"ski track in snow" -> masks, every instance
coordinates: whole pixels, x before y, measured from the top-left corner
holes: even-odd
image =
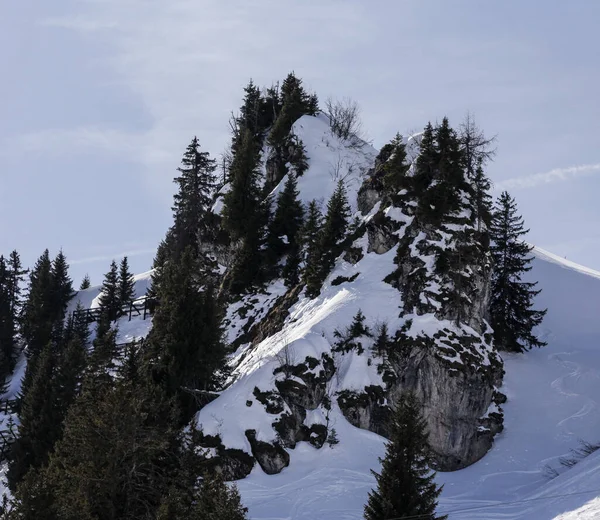
[[[600,474],[600,452],[587,457],[570,470],[562,467],[558,461],[579,446],[579,438],[592,443],[600,442],[600,412],[596,395],[600,394],[600,274],[571,263],[565,264],[552,254],[537,252],[529,279],[539,280],[542,291],[537,300],[537,307],[550,309],[538,333],[549,345],[526,353],[504,355],[506,373],[502,390],[509,397],[505,406],[505,430],[497,436],[491,450],[482,460],[463,470],[438,474],[437,481],[445,486],[440,499],[439,513],[450,513],[449,520],[549,520],[600,519]],[[340,444],[331,449],[315,450],[301,442],[291,453],[291,464],[278,475],[266,476],[257,467],[249,477],[237,483],[252,520],[360,520],[369,491],[375,484],[369,469],[379,470],[377,457],[383,455],[385,439],[352,427],[339,415],[335,428],[340,432]],[[545,465],[556,468],[561,475],[551,481],[546,474]]]

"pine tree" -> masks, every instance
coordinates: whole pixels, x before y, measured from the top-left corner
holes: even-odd
[[[306,292],[309,297],[314,297],[318,295],[320,291],[321,250],[320,249],[319,238],[322,226],[322,215],[315,201],[312,201],[309,205],[305,224],[302,231],[302,240],[305,246],[306,251],[305,258],[305,265],[303,275],[303,280],[306,285]]]
[[[16,344],[16,333],[15,322],[11,307],[11,288],[10,273],[5,258],[0,255],[0,380],[4,381],[5,377],[12,371],[15,356]]]
[[[219,371],[224,368],[226,351],[222,341],[221,314],[211,286],[200,287],[190,267],[193,263],[192,251],[185,251],[179,263],[167,263],[163,269],[162,280],[157,297],[160,303],[153,318],[153,327],[146,341],[146,349],[150,358],[149,362],[154,380],[163,385],[169,395],[178,396],[185,417],[196,410],[190,408],[197,390],[204,391],[217,389],[220,383]]]
[[[134,278],[129,269],[128,260],[126,256],[121,260],[118,278],[117,298],[121,309],[135,299],[135,285]]]
[[[52,263],[49,256],[49,251],[45,250],[36,263],[30,274],[29,288],[23,320],[22,331],[27,347],[26,353],[30,360],[34,357],[47,345],[51,338],[54,322],[54,314],[52,292],[53,288],[52,273]]]
[[[81,282],[79,290],[85,290],[90,288],[91,286],[91,282],[88,274],[86,273],[84,277]]]
[[[517,352],[521,352],[534,347],[541,347],[547,344],[535,336],[533,329],[541,323],[547,310],[533,310],[533,299],[540,291],[535,289],[537,283],[522,281],[522,276],[531,269],[531,247],[521,239],[529,231],[524,228],[523,218],[518,214],[515,200],[505,191],[501,195],[495,207],[491,229],[492,245],[491,249],[494,262],[490,309],[491,319],[496,344],[499,349]]]
[[[109,323],[117,319],[121,311],[121,307],[119,297],[119,276],[117,263],[113,260],[111,263],[109,271],[105,275],[99,300],[99,306],[101,310],[102,319]]]
[[[11,312],[16,325],[20,313],[23,305],[21,294],[22,290],[21,286],[24,280],[24,276],[29,272],[27,269],[23,269],[19,253],[15,250],[13,250],[10,255],[8,260],[9,280],[9,291],[11,306]]]
[[[16,485],[31,468],[39,468],[47,462],[49,453],[58,437],[60,431],[56,403],[56,394],[54,382],[54,375],[56,364],[56,355],[54,347],[49,343],[36,358],[32,370],[33,375],[27,393],[23,396],[19,418],[18,438],[12,446],[11,461],[8,474],[8,481],[10,486],[13,491]]]
[[[261,198],[261,192],[259,184],[260,173],[258,168],[259,158],[259,152],[250,130],[245,129],[241,134],[239,148],[235,155],[230,169],[231,185],[230,191],[224,196],[223,219],[223,224],[230,234],[233,240],[238,240],[246,237],[255,232],[260,212]]]
[[[372,472],[377,480],[377,489],[370,492],[364,515],[366,520],[383,520],[407,518],[427,518],[433,520],[445,520],[446,516],[436,515],[437,500],[442,490],[435,482],[435,474],[428,469],[430,462],[428,440],[425,422],[421,414],[419,403],[412,394],[406,394],[397,405],[392,419],[390,439],[387,445],[385,458],[380,460],[382,467],[381,473]]]
[[[268,244],[270,252],[277,258],[290,249],[292,244],[297,240],[299,231],[302,225],[304,211],[302,205],[298,199],[299,192],[297,188],[297,182],[296,177],[291,171],[287,178],[283,190],[278,194],[276,208],[274,216],[269,226],[269,233]]]
[[[335,260],[341,251],[340,246],[346,235],[350,210],[343,181],[339,181],[337,187],[328,203],[325,219],[317,240],[316,248],[309,257],[307,254],[307,269],[305,273],[305,278],[307,285],[307,296],[312,297],[317,296],[325,279],[335,264]]]
[[[51,275],[52,281],[51,285],[52,297],[52,307],[54,324],[54,328],[60,330],[64,321],[69,303],[75,294],[73,288],[72,281],[68,273],[69,267],[65,255],[61,249],[52,263]]]
[[[210,158],[209,152],[199,152],[200,144],[195,136],[183,155],[182,164],[178,169],[179,176],[174,179],[178,189],[174,197],[173,213],[174,217],[173,238],[177,253],[181,254],[186,248],[191,247],[197,254],[201,243],[212,242],[215,237],[215,217],[211,212],[212,199],[217,181],[215,172],[217,167],[215,160]]]
[[[332,428],[329,432],[328,436],[327,437],[327,441],[326,441],[330,447],[331,448],[336,445],[339,444],[339,440],[337,434],[336,428]]]
[[[400,190],[408,188],[410,181],[407,175],[411,165],[407,162],[406,146],[401,135],[397,134],[393,141],[390,143],[389,156],[383,165],[383,170],[384,174],[383,181],[387,191],[394,197]]]
[[[203,480],[198,497],[192,509],[190,520],[247,520],[247,509],[242,505],[240,496],[236,487],[229,487],[220,475],[206,475]]]
[[[114,386],[88,387],[70,409],[65,425],[64,435],[58,443],[47,467],[38,472],[18,489],[16,509],[21,518],[59,518],[63,520],[135,520],[155,517],[162,498],[177,477],[178,461],[178,435],[174,425],[178,424],[176,405],[155,385],[119,381]]]
[[[301,247],[299,243],[299,238],[297,237],[295,241],[290,244],[286,261],[282,274],[286,286],[290,288],[296,286],[300,281],[300,267],[302,256]]]
[[[471,205],[473,209],[473,215],[477,231],[481,235],[486,234],[485,238],[489,243],[489,238],[487,234],[492,222],[492,198],[490,194],[491,182],[484,173],[481,161],[476,168],[472,180],[473,187],[471,201]]]

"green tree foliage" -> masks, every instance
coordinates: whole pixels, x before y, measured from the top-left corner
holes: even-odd
[[[246,237],[256,231],[255,227],[259,222],[261,199],[259,163],[259,150],[254,141],[251,131],[246,129],[242,132],[238,151],[235,155],[230,168],[230,191],[224,196],[223,219],[223,224],[230,234],[233,240],[238,240]]]
[[[427,430],[425,422],[421,414],[420,405],[412,394],[405,394],[397,405],[392,419],[390,439],[386,447],[386,456],[380,460],[382,466],[381,473],[372,472],[377,480],[377,488],[370,492],[364,515],[366,520],[383,520],[407,518],[428,518],[432,520],[443,520],[448,517],[435,514],[438,498],[442,489],[435,484],[435,475],[429,468],[430,461]]]
[[[531,270],[531,247],[521,238],[529,231],[524,228],[523,218],[518,213],[515,200],[505,190],[496,203],[491,229],[492,243],[491,247],[494,263],[490,309],[491,319],[496,345],[499,349],[517,352],[521,352],[531,348],[546,346],[545,342],[536,337],[533,331],[542,321],[546,312],[533,309],[533,299],[540,291],[535,289],[537,283],[526,282],[521,279],[525,273]]]
[[[88,274],[86,273],[84,277],[81,282],[79,290],[85,290],[90,288],[91,286],[91,282]]]
[[[300,201],[298,200],[299,192],[297,188],[297,180],[295,174],[289,173],[283,189],[278,195],[274,216],[269,226],[268,243],[270,253],[277,259],[283,254],[290,250],[292,246],[298,239],[298,235],[302,225],[304,210]]]
[[[392,196],[392,200],[396,203],[396,196],[399,191],[404,189],[408,189],[410,185],[410,181],[407,175],[411,165],[407,162],[407,156],[405,144],[401,135],[397,134],[386,150],[386,156],[385,161],[382,166],[383,174],[383,182],[387,192]]]
[[[179,176],[174,179],[178,189],[174,197],[173,214],[174,218],[173,233],[173,240],[177,253],[181,254],[186,248],[191,247],[197,255],[201,243],[212,242],[215,238],[216,218],[211,209],[213,197],[217,181],[215,172],[217,167],[215,160],[210,158],[209,152],[201,152],[198,140],[195,136],[183,155],[181,166],[178,168]]]
[[[154,518],[163,496],[173,481],[178,462],[177,433],[173,425],[178,424],[175,404],[166,397],[158,386],[137,384],[127,381],[119,381],[113,386],[92,387],[84,391],[69,412],[63,437],[58,443],[47,467],[23,482],[16,494],[17,518],[51,518],[63,520],[105,520]]]
[[[118,277],[117,298],[121,309],[130,303],[135,297],[135,284],[133,274],[130,272],[127,258],[126,256],[121,260]]]
[[[61,249],[52,263],[51,276],[51,287],[52,295],[51,306],[54,317],[55,325],[61,326],[64,321],[68,305],[75,294],[71,278],[69,276],[68,271],[69,267],[65,256]]]
[[[17,252],[13,251],[7,259],[0,255],[0,378],[4,379],[14,368],[17,355],[19,324],[19,318],[22,307],[21,288],[23,277],[27,271],[22,269],[20,258]]]
[[[48,343],[46,347],[33,359],[32,376],[28,389],[22,400],[19,418],[18,438],[12,446],[11,461],[8,474],[8,480],[10,487],[14,490],[16,485],[31,468],[41,468],[47,461],[48,455],[60,433],[59,419],[56,403],[57,396],[55,391],[54,378],[57,361],[57,355],[52,344]]]
[[[50,341],[54,323],[55,312],[52,308],[52,263],[49,256],[49,251],[45,250],[32,269],[30,275],[29,287],[23,320],[22,332],[27,346],[27,354],[30,359],[39,353]]]
[[[102,284],[102,288],[99,300],[99,305],[102,315],[101,320],[109,323],[115,320],[119,317],[121,310],[121,302],[119,298],[119,273],[117,263],[113,260],[110,265],[110,270],[106,273]]]
[[[200,287],[193,270],[193,253],[189,250],[183,253],[180,263],[168,263],[163,267],[162,282],[156,295],[160,302],[153,319],[153,327],[146,341],[146,347],[151,357],[150,362],[154,379],[165,387],[168,394],[178,396],[185,416],[195,412],[198,406],[192,399],[198,389],[203,391],[216,389],[220,383],[219,371],[224,368],[226,351],[223,345],[220,310],[211,286]]]
[[[301,80],[292,71],[282,83],[281,92],[281,101],[282,107],[279,116],[275,122],[272,129],[269,141],[273,146],[279,145],[289,133],[294,122],[303,115],[308,114],[313,115],[317,113],[318,109],[318,100],[315,94],[311,95],[306,92]]]
[[[319,238],[322,226],[322,215],[317,205],[316,201],[311,201],[308,208],[307,217],[302,232],[302,238],[306,249],[305,258],[305,265],[303,273],[303,280],[306,285],[307,296],[313,297],[319,294],[320,290],[320,271],[321,267],[320,262],[320,247]]]
[[[318,295],[322,284],[334,265],[337,257],[341,252],[341,245],[346,236],[350,211],[345,188],[343,181],[339,181],[337,187],[328,203],[326,216],[319,232],[316,249],[307,259],[306,274],[307,294],[310,298]]]

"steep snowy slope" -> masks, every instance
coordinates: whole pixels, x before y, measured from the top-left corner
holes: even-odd
[[[543,290],[536,303],[549,309],[541,333],[548,343],[547,347],[520,355],[504,355],[506,374],[503,390],[508,396],[505,410],[505,431],[496,437],[494,447],[482,460],[461,471],[438,474],[438,481],[445,484],[439,511],[451,512],[451,519],[521,519],[544,520],[557,517],[564,520],[600,518],[600,501],[593,498],[600,494],[600,453],[594,454],[568,471],[557,460],[578,446],[578,439],[600,442],[600,410],[598,406],[600,385],[600,273],[573,264],[536,248],[531,279],[538,279]],[[304,444],[291,451],[292,463],[278,475],[267,476],[257,467],[250,476],[238,484],[253,519],[315,519],[348,520],[362,518],[362,507],[374,482],[368,469],[378,467],[377,457],[383,452],[383,439],[374,434],[353,428],[341,417],[337,417],[336,428],[339,432],[341,443],[333,448],[316,449]],[[562,474],[551,481],[547,475],[546,464],[555,468]],[[582,511],[557,516],[582,506]]]

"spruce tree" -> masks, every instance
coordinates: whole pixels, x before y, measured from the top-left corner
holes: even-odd
[[[291,171],[287,178],[283,190],[278,194],[275,213],[269,227],[268,245],[271,253],[277,258],[286,252],[291,249],[291,245],[297,240],[299,231],[302,225],[304,211],[301,203],[298,199],[299,192],[297,188],[297,182],[296,177]]]
[[[135,299],[135,285],[134,278],[129,269],[128,260],[126,256],[121,260],[118,278],[117,298],[121,309]]]
[[[215,160],[210,158],[209,152],[201,152],[198,140],[195,136],[186,150],[182,159],[182,165],[178,168],[179,176],[173,180],[179,188],[174,196],[173,215],[174,215],[173,240],[178,254],[182,253],[186,248],[191,247],[197,253],[202,243],[214,241],[215,229],[214,216],[211,211],[212,199],[217,181],[215,172],[217,167]]]
[[[260,175],[259,168],[259,150],[253,138],[251,131],[247,129],[242,131],[239,147],[235,155],[230,170],[231,184],[230,191],[224,196],[223,219],[223,224],[230,234],[233,240],[239,240],[248,236],[256,231],[256,226],[260,224],[259,220],[261,200],[261,192],[259,184]]]
[[[394,201],[395,196],[400,190],[408,188],[410,180],[407,176],[410,166],[407,160],[406,146],[401,135],[397,134],[393,141],[390,143],[389,156],[382,167],[384,175],[383,182],[387,192],[391,195]]]
[[[203,479],[197,499],[194,504],[189,518],[192,520],[248,520],[247,509],[242,505],[240,496],[236,487],[229,487],[220,475],[206,475]]]
[[[101,311],[101,319],[106,321],[109,323],[115,320],[119,317],[121,310],[121,303],[119,297],[119,275],[117,263],[113,260],[111,263],[109,271],[105,275],[102,285],[102,289],[99,298],[99,307]]]
[[[343,181],[339,181],[337,187],[328,203],[327,210],[323,225],[320,229],[315,250],[309,251],[310,255],[307,255],[307,265],[305,275],[307,286],[307,296],[312,297],[317,296],[325,279],[335,264],[335,260],[341,251],[341,243],[345,239],[350,215],[350,210]]]
[[[72,281],[68,273],[69,267],[65,255],[61,249],[52,263],[51,275],[52,277],[52,306],[54,314],[54,319],[57,324],[61,324],[64,320],[69,303],[75,294],[73,288]]]
[[[29,272],[27,269],[23,269],[19,253],[14,249],[7,260],[9,275],[9,293],[11,305],[11,312],[16,326],[23,304],[21,293],[22,293],[22,284],[24,280],[24,276]]]
[[[182,406],[182,410],[185,417],[196,411],[194,397],[197,391],[215,390],[220,384],[219,371],[224,368],[226,351],[223,345],[220,310],[211,286],[200,286],[191,267],[193,263],[193,253],[188,250],[183,255],[179,263],[168,263],[163,267],[162,280],[157,296],[160,303],[153,318],[153,327],[146,341],[146,350],[149,357],[148,364],[153,374],[153,378],[165,388],[168,395],[177,396]]]
[[[517,352],[522,352],[533,347],[541,347],[547,345],[534,334],[533,329],[541,323],[546,312],[533,309],[533,299],[541,291],[535,289],[537,283],[522,281],[523,274],[531,270],[531,247],[521,238],[527,234],[522,216],[518,215],[516,201],[505,190],[496,203],[491,229],[492,244],[491,249],[494,262],[490,308],[491,320],[496,344],[499,349]]]
[[[420,405],[413,394],[405,394],[397,404],[392,418],[390,438],[386,446],[386,456],[379,460],[382,464],[381,473],[372,472],[377,482],[377,488],[370,492],[364,515],[365,520],[383,520],[407,518],[425,518],[433,520],[443,520],[448,517],[435,514],[438,497],[443,489],[435,484],[435,474],[429,469],[430,461],[427,430],[420,409]]]
[[[302,240],[305,247],[305,264],[303,274],[303,280],[306,285],[306,292],[309,297],[314,297],[318,295],[320,291],[320,287],[321,253],[319,239],[322,226],[322,215],[314,199],[309,205],[305,224],[302,231]]]
[[[300,266],[302,258],[301,246],[297,237],[296,240],[289,245],[288,253],[282,273],[285,285],[290,288],[296,286],[300,281]]]
[[[47,345],[51,338],[54,322],[55,311],[53,305],[53,298],[52,263],[49,256],[49,251],[45,250],[31,271],[28,291],[23,318],[22,331],[27,347],[26,353],[30,360],[34,357]]]
[[[54,382],[54,376],[56,365],[56,357],[55,348],[49,342],[36,359],[32,369],[33,374],[27,392],[23,397],[19,417],[18,437],[12,447],[11,462],[9,467],[8,478],[9,485],[13,491],[17,483],[23,478],[30,468],[39,468],[47,462],[49,453],[52,449],[60,432],[56,404],[56,394]]]
[[[91,282],[88,274],[86,273],[84,277],[81,282],[79,290],[85,290],[90,288],[91,286]]]
[[[12,371],[16,355],[17,327],[16,318],[13,313],[13,306],[11,274],[7,263],[4,257],[0,255],[0,380],[4,381],[7,375]]]
[[[174,426],[179,423],[175,405],[155,384],[137,384],[125,380],[116,382],[114,386],[87,387],[71,408],[66,421],[64,433],[47,466],[18,488],[16,509],[21,518],[58,518],[62,520],[135,520],[155,517],[162,498],[177,477],[178,460],[177,451],[177,432]]]

